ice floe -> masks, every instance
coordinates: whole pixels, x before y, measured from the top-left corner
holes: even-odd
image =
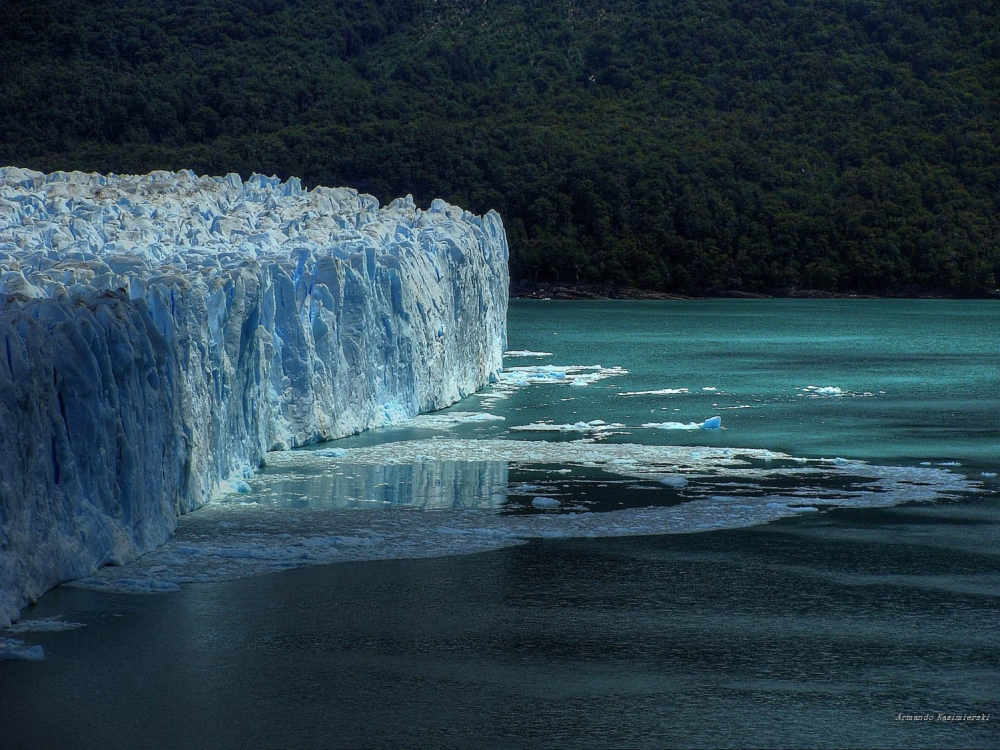
[[[664,388],[664,389],[641,391],[622,392],[617,395],[625,397],[642,396],[676,395],[689,393],[689,388]]]
[[[38,645],[33,645],[29,646],[20,640],[11,638],[0,637],[0,661],[5,660],[27,660],[36,661],[44,658],[44,650],[42,646]]]
[[[832,386],[820,386],[810,385],[802,389],[802,393],[823,396],[838,396],[843,395],[843,391],[840,387]]]
[[[346,449],[344,456],[330,457],[308,450],[269,454],[267,471],[249,480],[260,503],[250,506],[218,501],[180,519],[175,537],[165,545],[127,566],[105,568],[73,585],[119,591],[163,592],[186,582],[223,580],[308,565],[341,561],[436,556],[477,552],[539,538],[615,536],[695,532],[750,526],[834,507],[885,507],[907,502],[934,501],[954,497],[975,487],[963,475],[939,467],[896,467],[803,458],[757,449],[508,440],[461,440],[441,438]],[[674,490],[672,505],[657,504],[655,492],[634,493],[639,506],[596,513],[549,491],[552,482],[507,484],[507,467],[543,469],[555,465],[656,482]],[[437,503],[423,505],[360,503],[353,507],[282,507],[268,491],[289,492],[298,480],[308,477],[319,486],[366,465],[373,472],[352,490],[363,496],[387,485],[385,470],[427,472],[415,484],[439,492]],[[537,510],[536,497],[559,501],[561,505],[542,508],[547,513],[509,513],[508,495]],[[470,487],[487,487],[477,503],[467,502]],[[559,482],[572,484],[574,478],[564,473]]]
[[[644,423],[640,427],[651,429],[689,431],[702,430],[713,430],[722,428],[721,417],[717,416],[713,416],[699,423],[693,422],[685,423],[672,421],[655,423]]]
[[[599,365],[533,365],[525,366],[506,367],[495,375],[492,383],[477,395],[483,408],[490,409],[499,401],[507,398],[518,389],[534,385],[555,385],[575,387],[585,387],[602,380],[629,374],[626,369],[618,366],[606,367]],[[546,353],[539,352],[530,354],[541,356]]]
[[[605,433],[623,429],[625,425],[618,423],[607,423],[602,420],[592,420],[588,422],[582,421],[570,424],[556,424],[549,422],[536,422],[525,425],[516,425],[508,428],[512,431],[568,433],[572,432],[587,433]]]
[[[669,475],[661,478],[659,482],[666,486],[676,488],[681,488],[688,485],[688,481],[685,477],[677,475]]]
[[[628,374],[627,370],[621,367],[603,367],[599,365],[536,365],[505,368],[498,375],[500,383],[504,385],[518,387],[534,384],[563,384],[573,386],[586,386],[605,379]]]
[[[539,509],[554,509],[560,507],[561,503],[558,499],[550,497],[534,497],[531,503],[534,508]]]
[[[837,386],[819,386],[812,385],[802,388],[796,388],[797,394],[799,396],[811,398],[829,398],[850,397],[854,398],[873,397],[877,394],[870,391],[850,391]],[[884,391],[879,391],[879,394],[884,394]]]
[[[419,415],[404,422],[402,426],[413,428],[428,429],[447,429],[461,424],[499,422],[505,421],[505,417],[485,412],[475,412],[455,411],[432,413]]]
[[[27,619],[14,623],[2,631],[17,634],[29,632],[58,632],[86,627],[84,623],[72,622],[68,622],[59,617],[48,617],[50,618]]]

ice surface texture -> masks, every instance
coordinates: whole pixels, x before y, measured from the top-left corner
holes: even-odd
[[[373,197],[348,189],[302,189],[298,179],[202,177],[186,172],[125,176],[38,172],[12,167],[0,172],[0,626],[16,617],[19,608],[59,582],[84,576],[102,564],[127,561],[167,540],[180,514],[196,508],[258,467],[266,450],[299,446],[403,420],[448,405],[482,386],[500,370],[506,336],[508,253],[502,221],[494,211],[481,218],[437,200],[424,212],[408,197],[381,208]]]

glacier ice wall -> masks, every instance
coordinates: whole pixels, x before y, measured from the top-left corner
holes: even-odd
[[[289,448],[381,426],[448,405],[483,386],[499,369],[506,336],[508,253],[502,222],[494,211],[481,218],[437,200],[424,212],[408,196],[381,208],[373,197],[348,189],[302,189],[298,179],[199,177],[188,171],[131,176],[38,172],[12,167],[0,169],[0,626],[17,617],[19,608],[60,582],[83,576],[102,564],[124,562],[166,541],[179,514],[198,507],[231,482],[256,470],[268,450]]]

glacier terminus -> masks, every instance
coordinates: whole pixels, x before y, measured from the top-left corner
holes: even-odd
[[[60,582],[79,578],[106,564],[122,564],[166,541],[181,514],[195,509],[256,471],[268,451],[289,449],[397,422],[447,406],[496,378],[506,342],[508,248],[502,221],[494,211],[480,217],[437,200],[421,211],[409,196],[381,207],[375,198],[344,188],[303,189],[298,179],[195,176],[190,170],[130,176],[35,171],[10,166],[0,169],[0,627],[16,619],[21,608]]]

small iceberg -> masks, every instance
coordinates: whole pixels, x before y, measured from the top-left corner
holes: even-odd
[[[680,430],[693,431],[702,429],[707,430],[722,429],[721,416],[713,416],[700,423],[694,422],[685,423],[672,421],[657,423],[645,423],[640,426],[644,428],[666,430]]]
[[[25,660],[36,661],[44,659],[44,651],[43,647],[39,645],[27,646],[23,641],[16,639],[0,637],[0,661],[5,660]]]
[[[37,619],[28,619],[22,620],[11,625],[4,629],[7,632],[17,634],[31,632],[58,632],[85,627],[85,623],[71,622],[64,621],[61,616]]]
[[[557,508],[561,505],[560,501],[554,498],[544,497],[534,497],[531,505],[537,509],[553,509]]]
[[[685,477],[677,475],[669,475],[659,479],[660,483],[666,486],[674,488],[682,488],[688,485],[688,481]]]
[[[809,385],[802,389],[801,390],[803,395],[820,396],[840,396],[845,394],[840,387],[832,386],[823,386]]]
[[[348,452],[344,449],[338,448],[325,448],[312,451],[313,455],[329,458],[341,458],[346,456]]]

